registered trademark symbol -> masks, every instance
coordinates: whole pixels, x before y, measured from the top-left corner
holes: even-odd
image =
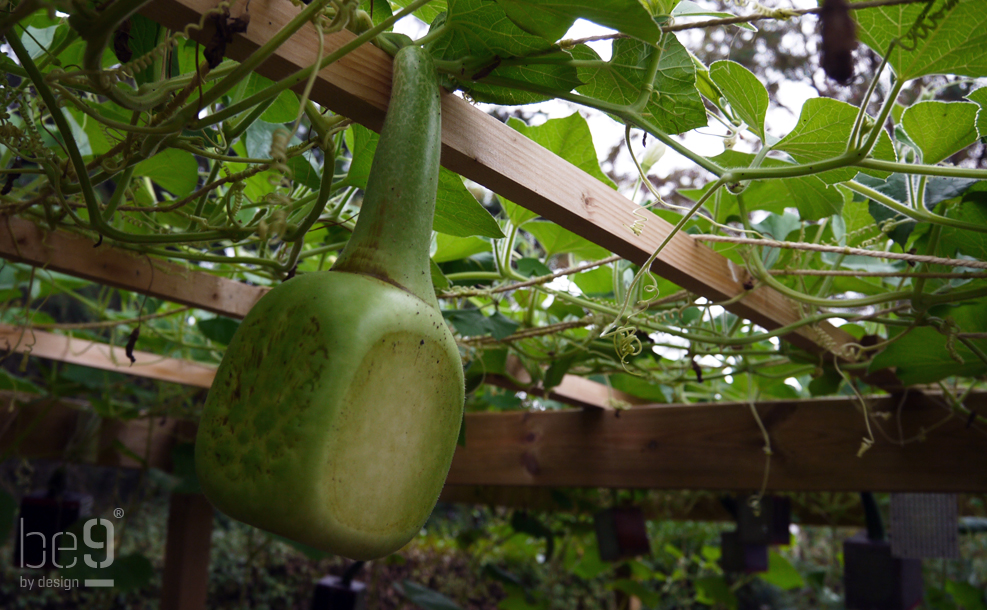
[[[118,519],[123,517],[124,515],[124,510],[121,508],[117,508],[113,510],[113,516]]]

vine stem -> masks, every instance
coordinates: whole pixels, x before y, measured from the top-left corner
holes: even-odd
[[[876,272],[868,272],[852,270],[828,270],[806,269],[774,269],[769,271],[770,275],[791,276],[825,276],[848,277],[880,277],[893,278],[897,277],[933,279],[970,279],[987,278],[987,272],[955,273],[913,272],[904,271]]]
[[[923,263],[956,267],[987,269],[987,261],[957,259],[883,251],[877,251],[841,246],[833,246],[800,242],[793,242],[725,236],[705,235],[692,235],[693,240],[707,242],[725,242],[738,244],[823,252],[829,252],[841,254],[900,260]]]
[[[611,263],[623,259],[618,254],[613,256],[560,270],[550,274],[537,277],[524,281],[506,285],[487,290],[469,290],[461,292],[447,292],[436,295],[440,298],[450,298],[476,296],[487,296],[493,294],[511,291],[523,288],[547,283],[555,279]]]
[[[822,7],[805,9],[786,9],[776,14],[754,14],[664,26],[660,28],[663,33],[675,32],[726,25],[732,25],[770,19],[786,20],[793,17],[799,17],[808,14],[817,14],[822,11]],[[929,0],[871,0],[866,2],[848,3],[849,10],[857,10],[887,6],[918,3],[924,3]],[[565,45],[576,45],[591,42],[610,40],[630,37],[625,34],[611,34],[609,35],[597,36],[560,41]]]

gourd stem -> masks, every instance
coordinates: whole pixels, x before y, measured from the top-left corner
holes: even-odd
[[[440,101],[437,74],[428,53],[416,45],[400,49],[394,59],[394,74],[391,99],[371,169],[358,221],[351,238],[332,269],[372,276],[395,285],[438,308],[430,273],[429,250],[438,180],[441,144]]]

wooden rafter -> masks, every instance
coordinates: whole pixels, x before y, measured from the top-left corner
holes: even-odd
[[[754,491],[761,487],[765,470],[762,434],[746,403],[708,405],[669,405],[641,407],[626,411],[575,410],[540,412],[471,413],[466,416],[466,446],[457,449],[447,481],[447,486],[588,487]],[[987,492],[987,471],[982,466],[987,437],[978,426],[966,426],[964,417],[951,417],[941,397],[913,393],[902,397],[885,396],[867,399],[873,426],[882,425],[890,437],[897,438],[899,428],[914,441],[902,446],[882,437],[861,457],[856,456],[865,432],[864,417],[853,400],[845,397],[802,401],[773,401],[755,405],[771,439],[773,454],[766,489],[778,491],[844,491]],[[76,404],[39,399],[33,404],[0,412],[0,454],[16,447],[16,456],[60,458],[85,426],[86,413]],[[169,465],[171,447],[191,435],[173,419],[110,422],[99,430],[97,446],[85,461],[134,467],[139,464],[116,450],[116,440],[154,466]],[[965,405],[982,411],[987,405],[987,392],[969,395]],[[9,393],[0,393],[3,404],[13,403]],[[19,402],[36,398],[21,396]]]
[[[643,264],[668,234],[672,226],[657,216],[650,216],[638,235],[627,227],[639,225],[638,206],[589,175],[456,96],[443,93],[442,165],[639,265]],[[725,258],[681,232],[672,239],[655,262],[651,270],[686,289],[716,302],[746,296],[726,306],[730,311],[765,328],[774,329],[798,322],[801,316],[791,301],[764,286],[748,292],[743,287],[745,272],[734,268]],[[390,95],[391,58],[378,48],[366,43],[320,72],[310,97],[321,105],[379,132]],[[249,5],[250,21],[248,31],[227,47],[227,57],[241,61],[280,30],[298,11],[288,2],[254,2]],[[256,70],[275,81],[313,64],[319,53],[315,29],[307,24]],[[158,0],[146,4],[141,13],[173,30],[180,30],[216,5],[213,0]],[[785,335],[793,344],[816,353],[825,353],[853,339],[829,324],[823,323]],[[332,53],[355,37],[346,30],[325,37],[325,54]],[[212,35],[210,26],[200,31],[192,29],[191,35],[204,44]],[[230,12],[236,17],[246,12],[247,0],[236,0]]]
[[[50,232],[26,220],[8,217],[0,221],[0,257],[205,310],[240,320],[268,289],[221,278],[202,271],[194,271],[180,265],[151,258],[125,249],[104,245],[97,247],[85,237],[61,231]],[[186,361],[164,358],[150,353],[134,352],[138,362],[131,367],[122,347],[108,346],[37,331],[26,334],[23,329],[0,327],[0,346],[42,357],[200,387],[209,387],[214,373],[210,367]],[[642,403],[640,399],[578,376],[568,375],[547,396],[552,399],[573,406],[611,409],[612,400],[632,405]],[[505,377],[490,375],[486,382],[510,389],[520,389]]]
[[[129,362],[125,348],[83,339],[78,339],[34,329],[0,325],[0,351],[8,351],[141,377],[209,389],[216,374],[216,367],[187,360],[166,357],[133,349],[134,363]],[[641,405],[646,401],[596,382],[573,375],[566,375],[560,384],[547,393],[548,398],[576,407],[614,410],[613,404]],[[512,390],[519,390],[518,386],[504,376],[490,375],[485,382]],[[524,380],[531,381],[522,368],[516,375]],[[547,394],[536,387],[533,392],[543,397]]]

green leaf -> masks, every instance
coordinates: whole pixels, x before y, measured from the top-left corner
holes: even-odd
[[[539,217],[537,214],[510,201],[498,196],[499,201],[507,216],[511,221],[514,226],[519,227],[530,220]]]
[[[585,580],[591,580],[596,578],[611,568],[610,564],[601,560],[598,550],[594,542],[594,545],[585,549],[583,556],[579,561],[571,570],[574,575]]]
[[[931,165],[936,164],[975,142],[977,138],[976,120],[979,108],[978,104],[967,102],[951,102],[928,101],[915,104],[906,109],[902,117],[902,126],[912,141],[920,148],[923,163]]]
[[[535,237],[545,250],[547,257],[563,253],[571,253],[588,260],[601,259],[611,255],[607,250],[551,222],[543,221],[532,221],[525,225],[525,230]]]
[[[530,127],[520,120],[512,117],[508,121],[508,125],[549,151],[564,159],[615,190],[616,186],[601,170],[587,121],[577,112],[565,118],[551,119],[536,127]]]
[[[899,379],[906,385],[933,383],[951,376],[976,376],[987,372],[987,364],[983,363],[975,354],[960,341],[955,341],[954,347],[963,362],[956,361],[947,349],[947,337],[930,327],[919,327],[890,345],[876,356],[869,367],[870,372],[890,367],[897,367],[896,373]],[[987,307],[979,303],[975,308],[987,321]],[[987,341],[977,339],[975,342],[981,350],[987,350]],[[968,327],[961,325],[963,332],[975,332]]]
[[[545,373],[542,383],[544,390],[547,392],[560,384],[567,373],[580,355],[576,352],[572,352],[560,358],[553,359],[551,364]]]
[[[637,581],[629,579],[618,579],[608,584],[608,587],[614,590],[620,591],[630,596],[637,597],[646,607],[658,607],[662,601],[662,597],[660,594]]]
[[[926,208],[931,211],[940,203],[960,196],[980,181],[969,179],[934,176],[926,180],[923,202]],[[894,173],[886,180],[880,180],[865,176],[858,176],[857,181],[911,208],[908,183],[909,177],[903,174]]]
[[[759,577],[764,581],[786,591],[796,589],[802,588],[805,584],[803,579],[794,566],[783,556],[774,550],[770,550],[769,555],[769,570],[765,573],[759,574]]]
[[[707,577],[697,578],[693,583],[696,593],[696,601],[703,604],[713,606],[721,604],[732,610],[737,610],[738,606],[738,599],[726,582],[723,576],[709,576]]]
[[[471,237],[463,238],[447,235],[439,232],[436,236],[436,249],[432,256],[433,261],[437,263],[442,263],[457,260],[471,256],[478,253],[490,251],[491,245],[486,241],[477,237]]]
[[[470,55],[476,63],[495,58],[522,57],[552,48],[552,43],[539,36],[529,34],[520,29],[509,19],[504,10],[497,2],[478,0],[449,0],[447,16],[442,26],[442,34],[428,45],[429,51],[439,59],[459,59]]]
[[[797,125],[791,132],[775,145],[774,149],[788,153],[800,163],[808,164],[836,157],[844,153],[858,109],[848,103],[828,98],[811,98],[803,105]],[[896,161],[896,156],[890,138],[883,131],[869,157],[883,160]],[[851,167],[843,167],[816,174],[828,184],[843,182],[851,179],[858,173],[858,169]],[[885,176],[888,172],[875,172],[871,170],[864,170],[867,174]]]
[[[546,276],[553,272],[537,258],[523,258],[516,261],[515,265],[518,272],[526,277]]]
[[[441,14],[447,10],[447,4],[446,0],[433,0],[424,6],[414,11],[413,15],[421,20],[426,24],[430,24]],[[401,8],[405,8],[410,4],[412,0],[391,0],[391,3]]]
[[[943,226],[941,230],[939,255],[955,257],[958,252],[982,260],[987,260],[987,233],[971,231],[950,227]],[[959,203],[948,206],[945,215],[950,218],[981,226],[987,226],[987,193],[984,187],[978,185],[965,194]]]
[[[443,290],[448,288],[451,286],[451,282],[446,277],[435,261],[436,260],[430,259],[430,274],[432,279],[433,285],[436,290]]]
[[[366,11],[371,17],[374,25],[378,25],[387,19],[393,16],[393,13],[389,3],[385,1],[384,2],[371,0],[360,0],[360,9]]]
[[[401,586],[401,590],[406,598],[421,609],[426,610],[462,610],[456,603],[447,597],[431,589],[408,580],[404,580]]]
[[[540,36],[552,42],[559,40],[570,28],[576,19],[581,18],[648,42],[655,43],[661,39],[661,31],[644,4],[639,0],[610,0],[603,2],[596,0],[496,0],[508,16],[517,26],[526,32]]]
[[[133,553],[115,558],[111,568],[115,591],[124,592],[138,590],[149,584],[152,579],[157,573],[149,559],[141,553]]]
[[[889,62],[899,79],[906,80],[934,74],[952,74],[973,77],[987,77],[987,15],[981,0],[935,0],[930,5],[919,3],[880,7],[850,12],[858,25],[858,35],[861,41],[881,56],[885,54],[894,39],[902,40],[890,54]],[[913,32],[921,32],[920,38],[909,36]]]
[[[23,392],[35,394],[39,394],[43,393],[41,388],[27,379],[24,379],[14,375],[5,369],[0,368],[0,390],[7,390],[15,392]],[[20,299],[21,295],[20,291],[0,291],[0,298],[4,298],[9,304],[14,299]],[[4,544],[1,538],[0,540],[0,545]]]
[[[597,268],[577,273],[571,276],[571,279],[576,285],[585,295],[598,297],[605,296],[611,296],[613,292],[613,271],[610,266],[606,265]]]
[[[300,107],[300,103],[296,94],[290,90],[284,90],[278,96],[272,104],[261,116],[260,119],[266,122],[279,124],[292,122],[297,119]],[[264,78],[254,73],[250,77],[260,79]],[[272,80],[267,82],[273,84]]]
[[[658,70],[654,83],[654,90],[642,113],[660,129],[669,133],[682,133],[708,124],[706,111],[696,86],[696,67],[689,53],[674,35],[665,35],[658,47],[633,39],[619,39],[614,41],[611,61],[599,67],[580,67],[578,71],[580,79],[587,84],[577,88],[580,93],[614,104],[629,105],[637,100],[644,86],[648,66],[655,53],[660,54]],[[579,45],[573,51],[574,58],[580,60],[601,61],[596,52],[584,45]]]
[[[227,317],[216,316],[218,317],[202,320],[198,320],[196,325],[201,333],[210,340],[223,345],[229,345],[231,340],[240,324],[240,322]]]
[[[637,376],[620,373],[611,375],[610,380],[613,388],[654,403],[673,403],[675,398],[673,389],[669,386],[655,383]],[[648,346],[645,353],[654,354]]]
[[[51,45],[54,39],[58,26],[54,25],[48,27],[40,28],[32,26],[27,26],[21,37],[21,43],[32,59],[36,59],[43,55]]]
[[[490,330],[490,334],[496,339],[500,340],[513,334],[520,325],[519,323],[505,316],[501,312],[496,312],[487,319]]]
[[[945,591],[952,596],[956,603],[963,607],[966,610],[987,610],[987,604],[985,604],[985,595],[983,589],[970,585],[969,583],[955,580],[947,580],[945,584]]]
[[[379,138],[378,134],[358,124],[353,124],[346,134],[346,143],[351,152],[352,158],[345,182],[346,185],[362,189],[366,188],[372,162]]]
[[[305,154],[293,157],[288,160],[288,165],[292,172],[292,179],[296,185],[303,185],[315,191],[319,190],[321,186],[321,177],[319,171],[313,165],[309,158],[310,152]]]
[[[177,198],[189,195],[196,187],[198,180],[198,164],[191,152],[169,148],[136,165],[134,172],[134,176],[145,176],[150,178],[161,187],[169,192]]]
[[[556,92],[560,94],[568,93],[581,84],[575,68],[563,62],[573,59],[569,53],[561,51],[539,53],[539,58],[547,63],[512,65],[501,65],[499,57],[492,60],[472,74],[470,79],[460,79],[456,81],[457,86],[470,94],[475,101],[503,105],[520,105],[534,103],[551,99],[553,95],[524,90],[525,85]],[[512,87],[496,85],[486,81],[488,77],[492,79],[506,79]],[[548,63],[552,58],[561,63]]]
[[[132,53],[132,59],[135,60],[145,56],[154,50],[158,43],[158,38],[161,26],[154,21],[139,14],[134,14],[129,19],[131,24],[129,34],[129,47]],[[139,86],[155,80],[152,64],[135,74],[135,80]]]
[[[738,118],[744,121],[749,127],[765,143],[764,119],[769,105],[769,100],[767,90],[757,77],[741,64],[731,61],[716,61],[709,67],[709,76],[727,99]]]
[[[504,236],[496,221],[468,190],[458,174],[442,168],[440,172],[433,227],[438,232],[460,237],[467,237],[478,235],[498,239]]]
[[[760,222],[751,224],[754,228],[772,239],[780,241],[784,241],[790,233],[799,229],[801,225],[800,217],[787,211],[781,215],[774,213],[770,213]]]
[[[976,127],[980,138],[987,138],[987,87],[983,87],[970,93],[966,98],[978,104],[979,106],[976,123]]]
[[[842,193],[834,186],[829,186],[817,175],[755,181],[742,193],[749,211],[756,209],[783,214],[786,207],[797,207],[801,220],[818,220],[841,212],[844,200]],[[727,168],[749,167],[754,159],[754,155],[732,151],[725,151],[711,160]],[[721,217],[724,210],[736,209],[736,203],[730,203],[734,196],[724,192],[721,196]],[[761,167],[784,167],[792,165],[781,160],[768,157],[763,160]]]
[[[465,337],[491,335],[497,339],[502,339],[512,334],[520,324],[498,312],[488,317],[484,316],[479,309],[462,309],[460,310],[443,310],[442,314],[445,319],[452,324],[459,334]]]

